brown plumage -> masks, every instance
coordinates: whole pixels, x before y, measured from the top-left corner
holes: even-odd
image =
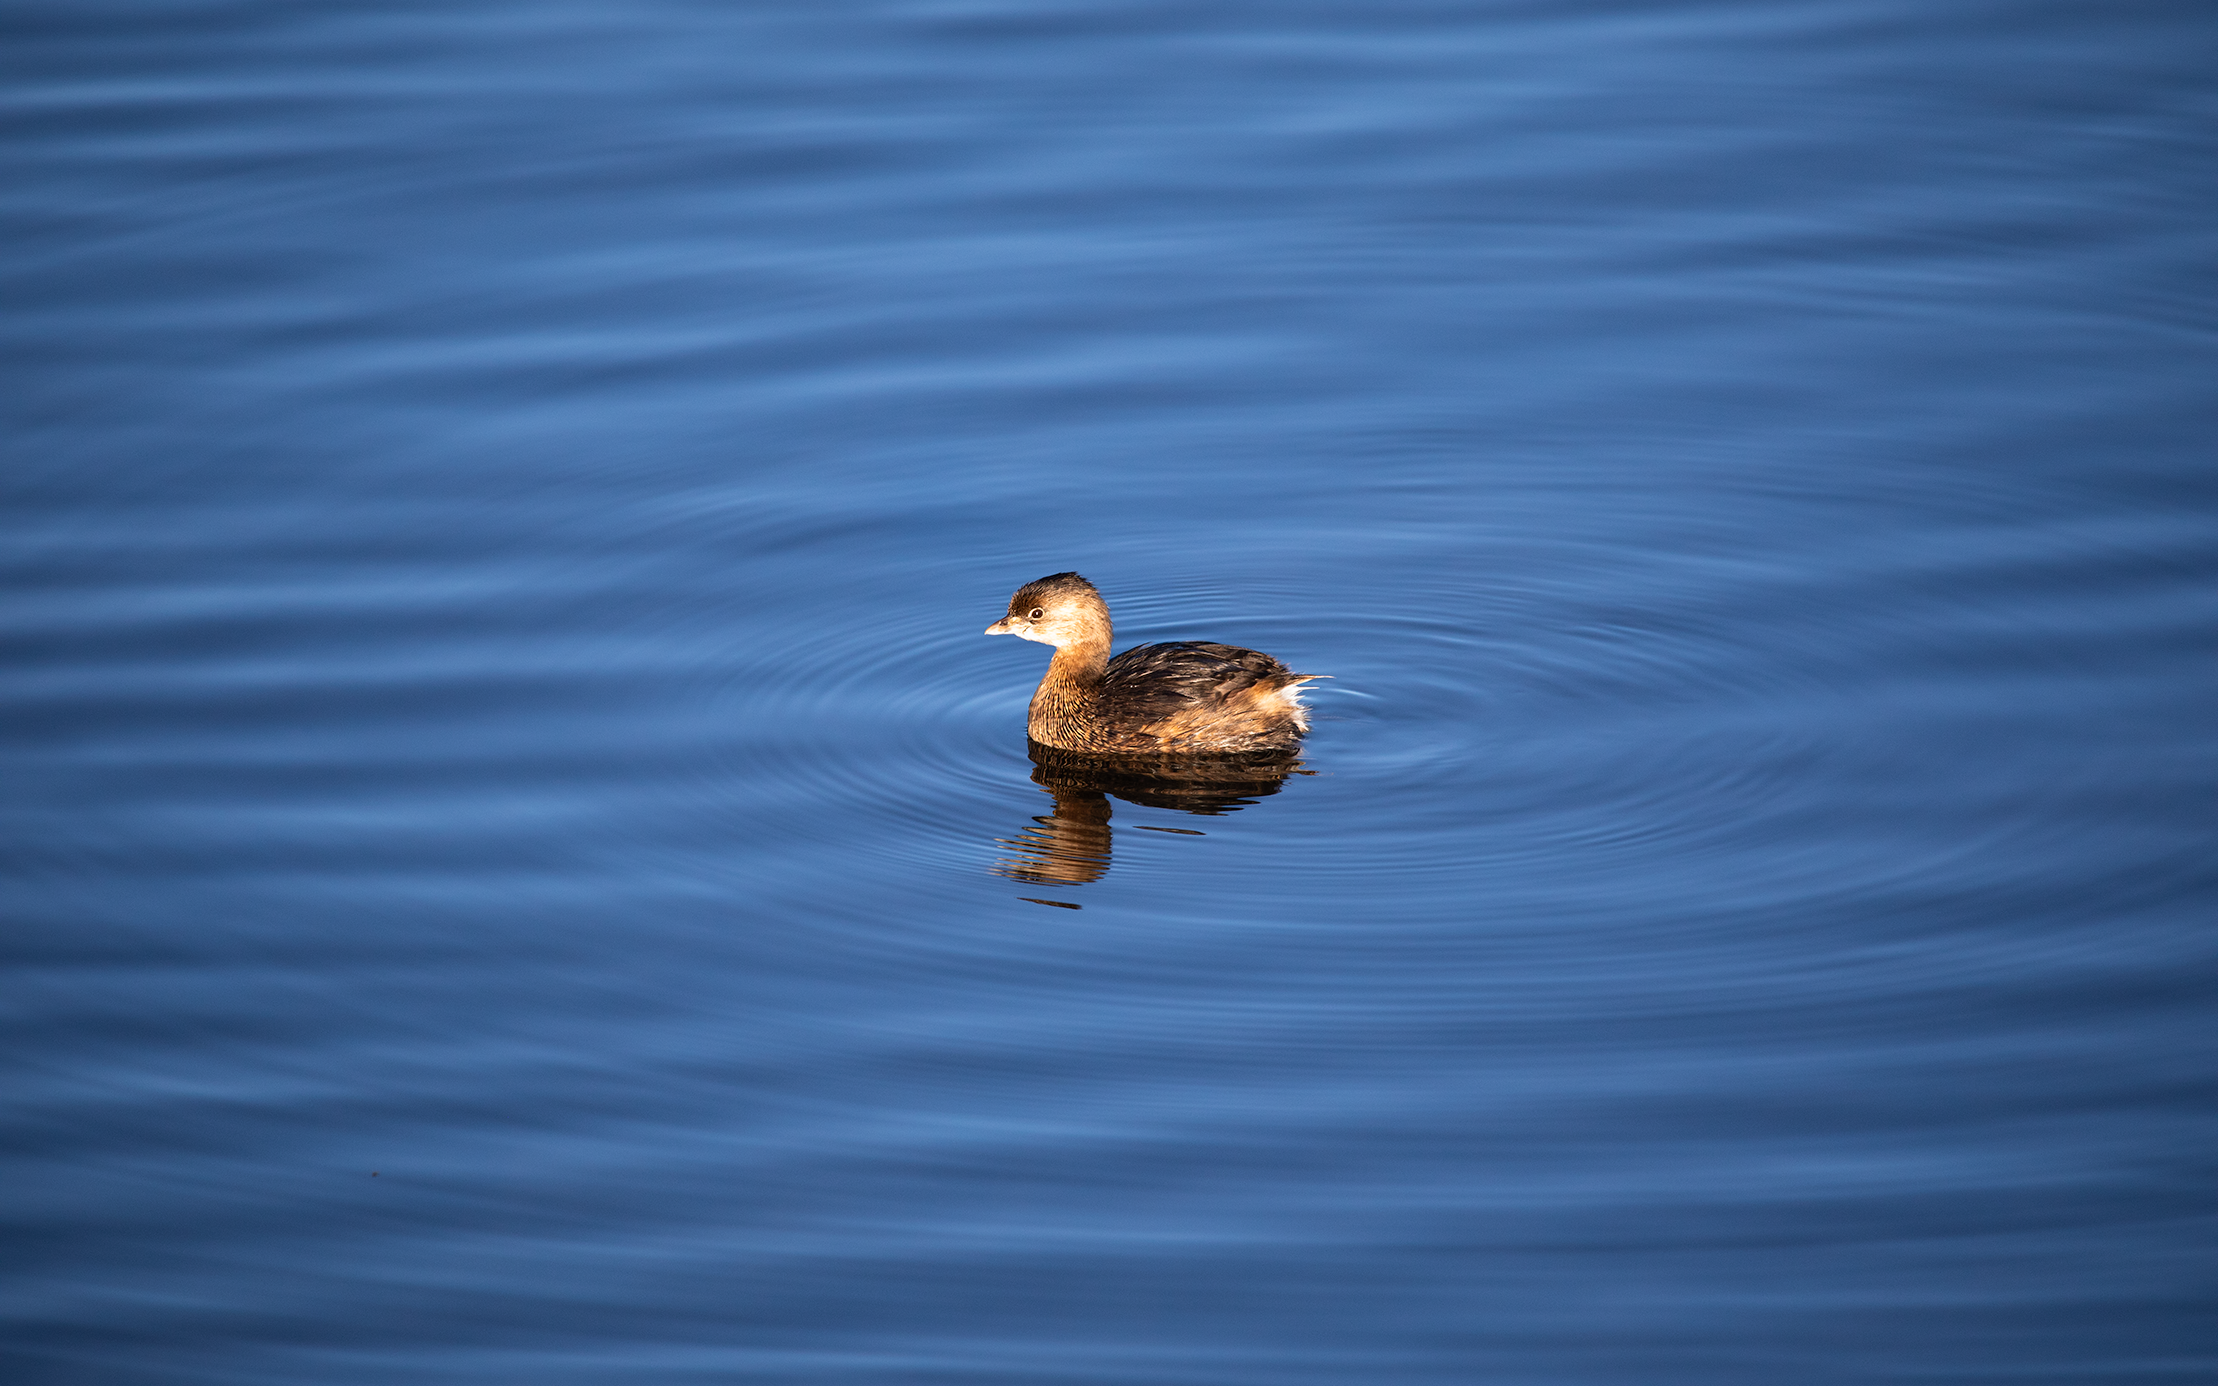
[[[1307,712],[1299,700],[1299,684],[1321,676],[1296,674],[1273,657],[1251,650],[1208,642],[1178,642],[1139,646],[1109,659],[1112,629],[1107,605],[1092,584],[1076,573],[1059,573],[1025,585],[1012,596],[1007,617],[986,629],[986,634],[1012,634],[1055,646],[1056,653],[1031,703],[1028,728],[1032,741],[1064,750],[1148,754],[1220,754],[1294,749],[1308,728]]]

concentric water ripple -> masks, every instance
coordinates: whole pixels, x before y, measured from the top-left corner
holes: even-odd
[[[1778,853],[1806,821],[1838,811],[1821,796],[1846,764],[1889,733],[1847,693],[1828,689],[1854,631],[1811,632],[1758,610],[1693,621],[1662,613],[1701,607],[1715,565],[1696,562],[1674,588],[1659,582],[1648,594],[1656,609],[1596,624],[1577,590],[1555,596],[1426,573],[1368,609],[1322,580],[1237,584],[1171,576],[1162,587],[1112,588],[1121,645],[1168,638],[1239,639],[1335,675],[1314,694],[1319,725],[1308,746],[1307,812],[1273,802],[1240,823],[1243,848],[1269,881],[1242,886],[1259,905],[1316,890],[1319,879],[1383,876],[1406,898],[1433,898],[1424,881],[1483,872],[1508,891],[1540,889],[1561,906],[1591,887],[1599,911],[1619,887],[1608,873],[1669,871],[1692,891],[1679,908],[1698,910],[1705,875],[1742,910],[1765,898],[1806,903],[1930,869],[1930,859],[1902,859],[1899,840],[1872,844],[1877,860]],[[976,872],[982,852],[1040,812],[1022,752],[1022,708],[1046,652],[973,638],[1008,587],[1037,574],[953,564],[917,576],[910,601],[828,572],[770,610],[733,610],[715,696],[750,709],[688,792],[752,815],[790,795],[832,794],[851,807],[847,827],[877,861],[934,872]],[[1207,894],[1208,858],[1188,854],[1162,889]],[[1110,559],[1139,571],[1172,557],[1133,546]],[[1412,610],[1485,613],[1486,623],[1410,615]],[[1334,821],[1334,805],[1357,804],[1360,826]],[[1460,803],[1454,815],[1432,807],[1444,793]],[[2038,802],[2015,811],[2037,821]]]

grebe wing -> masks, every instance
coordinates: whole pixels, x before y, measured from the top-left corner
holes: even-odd
[[[1130,713],[1156,709],[1168,715],[1196,703],[1221,701],[1251,688],[1284,686],[1299,679],[1279,660],[1257,651],[1210,642],[1171,642],[1133,647],[1108,662],[1101,681],[1104,698]]]

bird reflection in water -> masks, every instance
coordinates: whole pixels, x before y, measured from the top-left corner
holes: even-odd
[[[1111,797],[1137,805],[1211,816],[1234,812],[1280,790],[1291,774],[1312,774],[1296,756],[1278,752],[1206,757],[1122,756],[1076,752],[1028,742],[1034,781],[1055,798],[1054,812],[1037,818],[1014,839],[996,839],[1016,854],[994,863],[995,874],[1030,885],[1073,886],[1099,881],[1111,868]],[[1197,830],[1134,825],[1148,830],[1200,836]],[[1022,897],[1043,904],[1078,909],[1072,902]]]

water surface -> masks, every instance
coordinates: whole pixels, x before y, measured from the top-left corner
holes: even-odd
[[[2213,30],[2191,5],[1854,3],[711,3],[111,4],[22,17],[8,48],[6,662],[11,1380],[46,1383],[1624,1383],[2207,1380],[2218,1367],[2210,1283],[2218,572],[2207,184]],[[1215,638],[1330,676],[1297,772],[1198,788],[1073,779],[1027,758],[1022,711],[1046,651],[977,635],[1023,581],[1074,568],[1103,587],[1123,644]]]

